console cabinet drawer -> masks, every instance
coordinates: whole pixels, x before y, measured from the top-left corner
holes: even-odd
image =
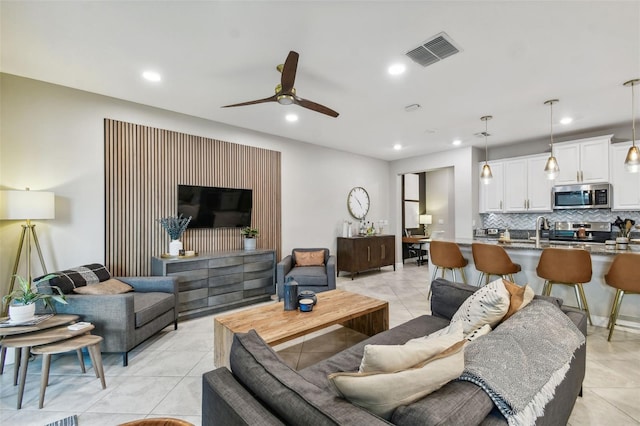
[[[239,251],[201,254],[192,258],[152,258],[152,275],[176,276],[179,281],[179,318],[183,319],[268,300],[275,291],[275,250],[256,250],[254,251]]]

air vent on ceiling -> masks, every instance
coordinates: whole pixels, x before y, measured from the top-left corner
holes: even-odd
[[[415,62],[425,67],[453,55],[461,51],[461,49],[455,46],[453,41],[445,32],[441,32],[420,45],[405,54]]]
[[[479,138],[482,138],[491,136],[491,134],[487,132],[482,131],[482,132],[473,133],[475,134],[473,135]]]

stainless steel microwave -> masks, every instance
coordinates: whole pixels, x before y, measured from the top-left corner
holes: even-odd
[[[611,184],[584,184],[580,185],[575,185],[557,186],[553,187],[552,191],[553,209],[585,209],[610,208],[612,200],[612,188]]]

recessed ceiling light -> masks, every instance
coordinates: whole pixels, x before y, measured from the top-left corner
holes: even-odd
[[[142,74],[143,78],[144,78],[149,81],[156,82],[162,81],[161,80],[161,76],[158,72],[152,71],[144,71]]]
[[[398,63],[399,64],[394,64],[390,66],[389,65],[388,72],[390,75],[398,75],[402,74],[406,71],[406,67],[404,64]]]
[[[290,122],[294,122],[298,121],[298,115],[294,114],[287,114],[285,117],[286,120]]]
[[[573,118],[569,117],[565,117],[560,120],[561,125],[562,124],[565,125],[570,124],[573,120]]]
[[[398,143],[397,143],[393,145],[393,149],[396,150],[400,150],[402,149],[402,145]]]
[[[459,145],[463,142],[462,141],[458,139],[452,141],[452,145],[458,146]]]

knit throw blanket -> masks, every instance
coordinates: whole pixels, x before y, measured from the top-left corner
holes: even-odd
[[[484,389],[507,420],[510,425],[534,425],[537,417],[543,416],[546,404],[553,398],[556,388],[563,380],[568,370],[575,350],[585,343],[585,337],[570,319],[557,307],[545,301],[534,299],[530,304],[516,313],[490,333],[469,343],[465,349],[465,369],[459,380],[471,381]]]

